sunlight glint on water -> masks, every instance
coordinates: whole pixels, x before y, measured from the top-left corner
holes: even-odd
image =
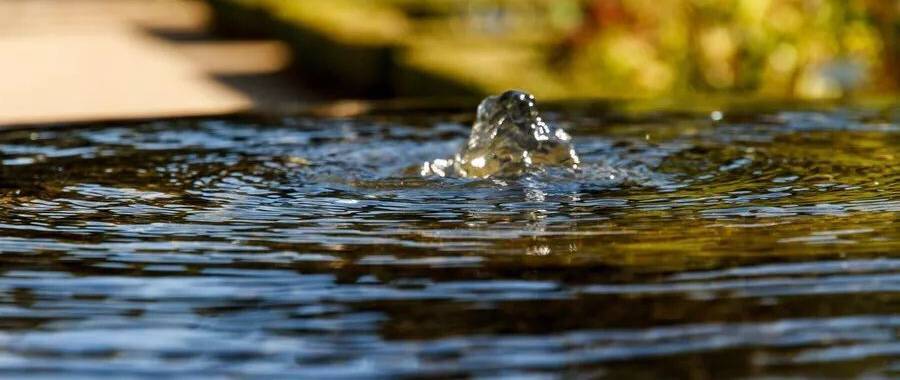
[[[767,112],[754,115],[672,115],[617,117],[565,111],[543,115],[569,132],[581,162],[578,172],[534,171],[517,178],[471,179],[418,175],[420,162],[454,155],[469,134],[469,113],[383,115],[357,119],[326,120],[307,118],[178,121],[0,133],[3,164],[0,215],[0,376],[57,378],[195,376],[346,378],[401,376],[496,376],[590,374],[607,378],[714,375],[718,377],[805,376],[896,376],[900,367],[900,321],[896,306],[900,300],[898,146],[897,115],[877,110],[847,109],[823,112]]]

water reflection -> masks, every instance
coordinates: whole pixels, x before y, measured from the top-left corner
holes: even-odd
[[[237,377],[548,376],[637,377],[896,376],[900,281],[898,211],[897,121],[877,111],[861,109],[820,112],[780,112],[741,116],[723,109],[721,120],[711,121],[709,113],[613,120],[561,112],[552,118],[572,132],[583,166],[577,174],[540,173],[515,179],[420,178],[417,163],[454,153],[469,134],[465,123],[446,123],[464,117],[453,113],[419,117],[386,116],[349,120],[200,120],[40,131],[10,131],[0,134],[0,175],[0,374],[11,377]]]

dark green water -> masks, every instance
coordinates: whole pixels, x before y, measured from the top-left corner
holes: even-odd
[[[451,156],[468,135],[471,112],[403,112],[340,120],[309,118],[200,120],[0,132],[0,378],[383,378],[387,377],[582,378],[647,378],[898,377],[900,371],[900,115],[895,108],[850,108],[732,113],[716,123],[706,114],[677,113],[613,116],[584,107],[547,116],[570,132],[583,164],[580,173],[542,173],[502,181],[419,177],[416,169],[427,160]]]

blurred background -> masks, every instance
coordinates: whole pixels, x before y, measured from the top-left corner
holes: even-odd
[[[516,1],[484,0],[382,0],[366,1],[214,0],[219,30],[279,37],[297,48],[299,62],[328,80],[366,87],[365,95],[430,95],[466,90],[481,94],[497,92],[507,88],[526,88],[543,97],[641,97],[701,93],[747,94],[778,97],[831,98],[862,92],[889,92],[897,89],[900,48],[898,42],[900,2],[892,0],[545,0]],[[450,83],[436,84],[440,78]]]
[[[345,98],[371,99],[477,97],[515,87],[532,92],[540,99],[603,98],[675,98],[687,101],[717,97],[780,99],[839,99],[853,97],[892,97],[900,86],[900,0],[262,0],[220,0],[72,1],[16,0],[0,4],[0,99],[0,123],[221,113]]]

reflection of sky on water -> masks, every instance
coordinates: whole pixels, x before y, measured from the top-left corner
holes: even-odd
[[[896,352],[898,276],[897,183],[895,124],[868,113],[777,113],[734,122],[679,115],[673,122],[564,120],[585,165],[580,173],[550,170],[504,181],[419,177],[416,169],[422,161],[452,155],[468,133],[466,127],[451,123],[288,119],[273,123],[234,121],[153,123],[137,127],[103,127],[46,132],[12,131],[0,135],[3,169],[0,211],[0,373],[6,376],[134,377],[279,376],[335,377],[564,374],[576,367],[613,377],[640,372],[660,376],[683,372],[686,356],[710,373],[728,370],[739,376],[789,373],[811,375],[822,365],[850,368],[850,375],[888,375]]]

